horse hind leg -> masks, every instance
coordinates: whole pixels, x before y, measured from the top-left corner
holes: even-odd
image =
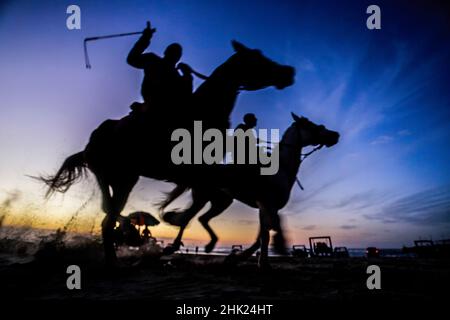
[[[212,252],[218,240],[218,237],[208,223],[211,219],[217,216],[226,210],[232,203],[234,199],[223,193],[221,191],[217,198],[211,199],[211,207],[206,213],[199,217],[199,221],[209,234],[211,238],[210,242],[205,246],[205,252],[208,253]]]
[[[241,253],[238,254],[232,253],[226,257],[225,262],[227,264],[232,265],[248,260],[261,246],[260,237],[261,239],[261,233],[259,232],[256,240],[250,247],[246,249]]]
[[[102,196],[102,202],[101,207],[103,212],[106,214],[112,210],[112,199],[109,188],[109,184],[107,183],[103,177],[98,174],[95,174]]]
[[[173,225],[178,225],[180,228],[177,236],[174,241],[171,245],[166,247],[163,252],[165,254],[171,254],[177,251],[180,247],[182,243],[182,237],[185,229],[190,221],[206,204],[209,200],[207,196],[201,192],[197,192],[197,191],[193,189],[192,194],[193,201],[190,207],[186,209],[182,212],[174,214],[175,215],[182,218],[176,222],[179,222],[174,224],[174,220],[167,221],[163,215],[163,219]]]
[[[122,180],[114,184],[110,185],[113,193],[109,198],[107,197],[103,198],[108,202],[104,205],[108,210],[105,217],[102,222],[102,235],[105,254],[105,259],[108,264],[114,264],[117,260],[114,245],[114,230],[117,220],[127,201],[129,194],[139,178],[136,177],[128,178],[130,179]],[[107,188],[107,193],[109,196],[109,185]],[[106,191],[101,190],[104,194]]]
[[[96,175],[97,181],[101,191],[102,195],[102,210],[106,214],[101,224],[102,230],[102,236],[103,244],[104,248],[105,260],[107,264],[111,264],[115,263],[116,259],[116,255],[114,247],[114,229],[117,217],[113,217],[114,215],[114,205],[113,199],[110,193],[109,185],[103,177],[97,174]],[[112,245],[109,244],[112,243]]]

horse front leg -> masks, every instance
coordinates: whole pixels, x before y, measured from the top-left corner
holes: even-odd
[[[288,254],[286,247],[286,242],[283,231],[281,225],[280,217],[277,210],[273,212],[272,213],[272,229],[276,232],[274,236],[273,237],[273,244],[274,250],[277,254],[284,255]]]
[[[167,216],[167,212],[163,217],[163,219],[173,225],[178,225],[180,228],[177,236],[172,244],[164,249],[164,254],[171,254],[175,252],[180,248],[182,241],[182,237],[185,229],[190,221],[206,204],[210,199],[204,194],[193,189],[192,192],[193,202],[189,208],[180,213],[171,213]]]
[[[163,213],[162,217],[164,221],[174,226],[186,227],[190,221],[206,204],[210,198],[200,191],[200,192],[192,188],[192,202],[190,207],[184,210],[179,212],[175,211],[170,211]]]
[[[163,249],[163,254],[165,255],[169,255],[174,253],[179,250],[182,244],[182,237],[186,226],[181,226],[183,227],[180,227],[179,231],[173,243],[167,246]]]
[[[226,194],[222,192],[218,192],[215,198],[211,199],[211,208],[203,215],[199,219],[199,221],[208,233],[211,238],[210,242],[205,246],[205,252],[208,253],[212,252],[218,240],[217,236],[213,230],[209,225],[209,221],[223,212],[233,203],[233,199]]]
[[[236,254],[234,253],[229,254],[226,258],[225,261],[226,264],[233,265],[247,260],[261,247],[261,243],[260,239],[261,237],[261,233],[259,232],[256,240],[250,247],[246,249],[241,253]]]
[[[270,232],[271,218],[273,215],[273,210],[262,204],[258,202],[259,209],[260,231],[260,235],[261,253],[259,257],[258,266],[263,269],[267,269],[271,267],[270,266],[268,260],[268,250],[270,239]]]
[[[239,255],[241,261],[242,260],[246,260],[252,256],[261,246],[260,237],[261,239],[261,232],[259,232],[256,240],[250,247],[245,250]]]

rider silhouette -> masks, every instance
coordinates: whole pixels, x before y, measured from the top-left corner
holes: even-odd
[[[169,109],[176,107],[181,103],[185,103],[192,93],[193,85],[192,69],[186,64],[182,63],[177,64],[182,55],[182,48],[180,44],[176,43],[172,43],[165,49],[163,58],[153,53],[144,53],[150,44],[151,39],[156,29],[150,27],[150,23],[147,21],[147,26],[144,30],[141,36],[130,51],[127,58],[127,63],[136,68],[144,70],[144,77],[141,88],[141,93],[144,100],[144,104],[133,103],[132,109],[138,111],[147,111],[150,106],[156,112]],[[177,71],[180,70],[182,74]]]
[[[235,141],[233,153],[233,163],[238,165],[237,153],[245,151],[245,164],[249,164],[250,157],[250,153],[249,151],[251,147],[250,143],[254,142],[255,144],[259,144],[259,140],[255,135],[254,129],[257,124],[257,120],[256,116],[252,113],[246,113],[243,118],[243,123],[241,123],[235,128],[235,132],[240,129],[244,132],[248,132],[250,129],[250,133],[254,139],[253,138],[251,142],[247,137],[245,140],[245,150],[237,150],[238,145],[237,144],[237,139],[235,136]]]
[[[250,129],[254,129],[255,128],[257,124],[257,120],[256,116],[252,113],[248,113],[244,115],[243,119],[243,123],[241,123],[234,129],[236,130],[241,129],[244,131],[246,131]]]

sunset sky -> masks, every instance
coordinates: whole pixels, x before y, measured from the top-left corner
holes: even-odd
[[[85,69],[82,44],[85,37],[142,30],[149,19],[157,29],[149,50],[161,55],[168,43],[179,42],[184,46],[183,61],[202,73],[210,73],[233,53],[230,41],[236,39],[253,48],[258,48],[274,61],[294,66],[297,72],[295,85],[283,90],[268,89],[241,93],[232,116],[233,126],[237,125],[245,113],[252,112],[259,118],[258,127],[286,129],[291,123],[291,110],[341,133],[341,141],[337,146],[315,153],[302,165],[299,176],[306,190],[293,189],[290,202],[281,212],[288,236],[292,243],[306,243],[309,236],[330,235],[336,245],[395,247],[410,245],[417,238],[450,238],[450,40],[450,13],[428,1],[425,6],[404,1],[218,1],[0,1],[0,201],[6,224],[53,228],[64,226],[77,213],[72,227],[74,231],[98,230],[101,219],[99,192],[92,177],[66,193],[44,201],[44,187],[27,176],[54,172],[66,157],[83,149],[92,131],[106,118],[119,118],[127,114],[129,105],[140,98],[141,71],[126,65],[126,55],[138,37],[134,36],[88,43],[92,70]],[[212,221],[223,245],[252,242],[257,235],[257,212],[236,201],[223,215]],[[132,194],[124,214],[137,210],[155,211],[153,204],[172,185],[142,178]],[[381,30],[366,29],[366,6],[376,3],[381,7]],[[81,9],[81,30],[67,30],[66,25],[66,7],[76,3]],[[207,234],[195,220],[185,236],[200,245],[207,239]],[[162,225],[152,229],[155,236],[168,237],[175,235],[176,229]],[[189,199],[188,193],[173,207],[184,207]]]

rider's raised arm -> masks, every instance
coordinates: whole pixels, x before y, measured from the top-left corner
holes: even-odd
[[[132,66],[140,69],[144,68],[145,64],[145,56],[144,52],[148,47],[150,45],[150,41],[155,30],[156,29],[151,29],[147,27],[142,34],[142,35],[138,40],[130,51],[127,58],[127,63]]]

